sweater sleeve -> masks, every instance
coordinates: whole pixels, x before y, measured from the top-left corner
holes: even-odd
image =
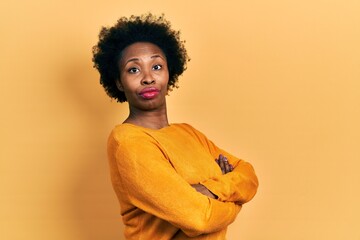
[[[242,206],[229,202],[223,202],[211,199],[197,192],[182,178],[176,172],[166,157],[166,154],[152,137],[145,135],[140,137],[130,137],[123,141],[118,141],[114,138],[109,140],[108,148],[110,157],[116,161],[121,180],[121,185],[126,193],[130,203],[146,212],[156,216],[164,220],[181,229],[184,233],[190,237],[197,236],[206,233],[216,232],[225,228],[234,221]]]
[[[228,160],[234,167],[233,171],[229,173],[221,175],[217,175],[210,179],[207,179],[201,182],[200,183],[210,190],[213,193],[218,196],[218,200],[228,202],[235,202],[238,204],[243,204],[251,200],[255,195],[257,191],[258,185],[258,180],[254,170],[251,164],[243,160],[237,158],[223,150],[219,148],[203,134],[197,130],[193,128],[188,125],[188,127],[192,128],[194,133],[202,144],[207,148],[214,158],[218,158],[220,154],[224,155]]]

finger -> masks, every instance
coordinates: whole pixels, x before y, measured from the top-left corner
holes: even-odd
[[[226,173],[226,170],[225,161],[221,158],[219,162],[219,165],[221,169],[223,175],[224,174]]]
[[[229,166],[230,164],[227,159],[224,155],[220,154],[219,157],[219,162],[223,162],[222,167],[225,172],[226,173],[231,172],[231,167]]]
[[[225,172],[226,173],[231,172],[231,169],[228,161],[226,157],[224,157]]]
[[[229,164],[231,170],[232,172],[234,168],[232,164]]]
[[[226,174],[226,165],[225,158],[221,153],[219,156],[219,165],[221,169],[222,173],[222,174]]]
[[[220,162],[222,158],[222,157],[221,153],[218,158],[215,159],[216,162],[219,166],[220,168]]]

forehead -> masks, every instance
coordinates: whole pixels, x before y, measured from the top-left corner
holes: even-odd
[[[130,45],[126,47],[123,51],[121,55],[120,61],[125,61],[132,58],[150,57],[154,55],[160,55],[164,57],[166,57],[165,56],[162,50],[156,45],[152,43],[144,42],[138,42]]]

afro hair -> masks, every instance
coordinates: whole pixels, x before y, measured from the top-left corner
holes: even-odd
[[[186,70],[186,63],[190,60],[184,45],[185,41],[180,40],[180,32],[172,30],[170,22],[165,19],[164,15],[156,16],[151,13],[139,16],[132,16],[129,18],[124,17],[120,18],[114,26],[110,27],[102,27],[99,36],[99,42],[93,48],[93,57],[94,67],[100,72],[100,83],[104,88],[106,92],[110,97],[115,99],[119,102],[126,102],[127,100],[124,93],[117,88],[116,83],[120,76],[118,64],[123,50],[128,46],[137,42],[148,42],[157,45],[164,53],[166,57],[169,71],[169,78],[168,87],[170,91],[177,86],[178,77]]]

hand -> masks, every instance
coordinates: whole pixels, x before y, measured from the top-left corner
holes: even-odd
[[[196,191],[210,198],[217,199],[217,196],[215,195],[211,192],[204,186],[200,184],[195,184],[191,185]]]
[[[228,162],[227,158],[221,154],[220,154],[218,159],[215,159],[216,162],[219,166],[221,168],[222,174],[225,174],[230,172],[234,169],[232,165]]]

